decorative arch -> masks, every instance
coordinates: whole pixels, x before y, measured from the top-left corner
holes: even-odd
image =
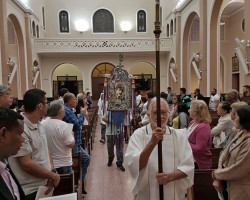
[[[116,66],[112,64],[107,62],[105,62],[97,64],[93,70],[91,75],[92,79],[92,98],[98,100],[100,96],[100,94],[103,90],[104,86],[104,82],[105,74],[111,74],[111,72],[114,68]]]
[[[187,69],[190,69],[190,63],[191,63],[189,59],[190,59],[189,54],[185,52],[190,52],[189,39],[190,29],[194,18],[198,15],[196,12],[191,12],[186,21],[183,33],[183,39],[182,37],[183,46],[182,61],[183,59],[182,70],[182,71],[180,79],[182,81],[180,85],[183,86],[188,86],[189,84],[188,77],[190,77],[190,70]],[[190,87],[187,87],[187,91],[189,88]],[[189,92],[188,90],[187,92]]]
[[[10,14],[7,19],[8,20],[13,23],[15,34],[16,40],[16,44],[14,48],[10,46],[8,46],[8,51],[9,57],[15,57],[18,67],[17,71],[18,77],[16,74],[13,81],[11,85],[13,96],[19,98],[17,99],[22,99],[23,95],[26,91],[28,87],[28,84],[31,85],[31,74],[30,70],[26,73],[27,69],[26,71],[25,65],[26,67],[25,59],[25,55],[24,38],[20,24],[17,17],[13,14]],[[10,69],[4,68],[3,69],[3,74],[8,74],[10,71]],[[2,78],[6,80],[3,82],[8,82],[7,77]]]
[[[100,9],[96,11],[93,16],[93,32],[96,33],[114,33],[114,19],[112,14],[109,10],[105,9]]]
[[[193,20],[191,25],[190,34],[190,40],[193,41],[200,41],[200,20],[198,16],[196,16]]]
[[[143,95],[143,91],[150,90],[156,91],[156,70],[154,65],[147,61],[138,61],[134,63],[128,68],[128,73],[136,76],[139,77],[135,80],[136,88],[142,91],[142,95]]]
[[[212,11],[210,27],[210,73],[207,74],[210,74],[210,88],[217,88],[218,90],[218,83],[217,74],[218,74],[217,70],[219,66],[219,50],[218,45],[219,47],[220,41],[218,37],[217,38],[218,28],[218,24],[220,17],[220,11],[222,6],[223,0],[215,0],[214,3]]]
[[[69,91],[77,95],[78,93],[83,91],[83,79],[81,71],[75,64],[65,62],[57,65],[52,72],[51,77],[51,79],[53,83],[53,97],[56,98],[58,97],[58,92],[61,88],[65,87],[69,89]]]

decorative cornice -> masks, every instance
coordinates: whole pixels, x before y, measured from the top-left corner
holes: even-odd
[[[35,46],[37,53],[48,53],[52,52],[56,53],[63,52],[129,52],[133,51],[144,52],[155,51],[155,39],[35,39]],[[161,38],[160,43],[161,51],[169,51],[171,44],[171,39],[167,38]]]

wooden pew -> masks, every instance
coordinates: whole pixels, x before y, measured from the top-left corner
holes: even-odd
[[[77,193],[77,199],[80,200],[82,199],[82,189],[84,186],[82,176],[82,159],[80,155],[80,153],[74,153],[76,154],[72,154],[72,159],[73,163],[72,167],[74,171],[74,175],[75,185],[76,186],[75,189]]]
[[[217,169],[218,167],[218,163],[220,154],[222,150],[222,148],[211,148],[210,150],[212,154],[212,169]]]
[[[60,181],[57,187],[54,189],[53,196],[57,196],[60,195],[73,193],[75,192],[74,181],[74,171],[71,172],[73,173],[67,174],[60,174]]]
[[[194,180],[194,184],[192,187],[192,200],[219,200],[217,192],[214,188],[212,184],[213,182],[211,175],[211,174],[214,169],[197,169],[196,171],[195,169]]]
[[[210,124],[211,128],[215,127],[218,123],[218,120],[220,116],[217,114],[217,111],[209,111],[211,116],[212,120]]]

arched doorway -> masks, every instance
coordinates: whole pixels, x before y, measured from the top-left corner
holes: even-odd
[[[58,98],[58,91],[62,88],[68,88],[70,92],[75,94],[76,96],[79,92],[83,92],[83,80],[81,72],[79,68],[73,64],[69,63],[65,63],[57,66],[54,70],[52,74],[53,90],[53,96],[54,98]]]
[[[14,14],[10,14],[7,19],[7,26],[8,40],[7,45],[8,43],[7,53],[8,57],[12,59],[15,63],[17,65],[17,69],[11,82],[10,84],[9,80],[4,80],[4,82],[9,82],[10,86],[12,89],[12,93],[14,98],[22,99],[23,94],[24,94],[27,89],[27,83],[31,85],[31,81],[26,81],[31,79],[31,74],[28,70],[28,77],[30,77],[30,79],[26,76],[25,62],[24,43],[22,30],[19,22],[17,18]],[[13,71],[13,66],[9,66],[11,67],[1,69],[3,70],[3,75],[4,79],[9,79]]]
[[[106,63],[101,63],[99,64],[93,69],[92,74],[92,99],[95,100],[99,99],[100,95],[103,90],[104,86],[104,80],[105,74],[111,74],[111,72],[115,66],[113,64],[104,62]]]
[[[136,86],[136,90],[140,90],[142,95],[148,90],[156,91],[156,72],[155,68],[151,63],[144,61],[140,61],[131,65],[131,66],[128,71],[128,73],[138,77],[135,81]]]
[[[191,62],[193,58],[193,53],[198,52],[199,52],[199,18],[197,13],[196,12],[192,12],[188,17],[186,22],[185,25],[183,37],[183,64],[182,73],[180,79],[181,83],[181,87],[186,87],[188,93],[192,90],[191,85],[192,87],[193,83],[191,83],[192,69]],[[193,29],[190,28],[192,27]]]

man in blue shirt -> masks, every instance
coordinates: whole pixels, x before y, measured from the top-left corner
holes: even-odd
[[[82,175],[83,181],[87,171],[87,169],[89,165],[90,161],[90,157],[88,153],[81,147],[82,141],[81,127],[84,121],[84,117],[83,113],[80,112],[79,116],[76,115],[73,109],[75,109],[77,105],[77,99],[73,93],[66,93],[64,96],[63,101],[64,99],[65,114],[65,116],[62,120],[68,123],[74,124],[73,129],[75,140],[75,145],[72,150],[72,153],[80,153],[82,158]],[[83,187],[83,194],[87,194]]]

